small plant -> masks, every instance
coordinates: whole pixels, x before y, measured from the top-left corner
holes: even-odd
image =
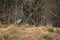
[[[43,38],[47,40],[52,40],[52,39],[51,35],[45,34],[44,33]]]
[[[56,29],[56,33],[60,34],[60,30],[58,29]]]
[[[30,37],[29,40],[36,40],[36,38],[34,37]]]
[[[54,29],[51,27],[47,29],[49,32],[54,32]]]
[[[5,39],[3,40],[8,40],[9,38],[9,34],[8,33],[4,33],[3,38]]]
[[[5,40],[11,40],[9,39],[14,40],[19,40],[19,37],[18,36],[13,34],[14,35],[6,33],[5,33],[3,37],[4,39]]]
[[[10,38],[13,40],[19,40],[19,37],[16,35],[14,35]]]
[[[4,40],[19,40],[19,34],[16,28],[14,27],[15,28],[11,27],[13,28],[9,28],[3,35]]]
[[[8,26],[6,25],[0,24],[0,28],[6,28]]]

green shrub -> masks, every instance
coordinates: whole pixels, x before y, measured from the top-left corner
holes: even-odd
[[[52,39],[51,35],[45,34],[44,33],[43,38],[47,40],[52,40]]]
[[[19,40],[19,34],[16,28],[14,27],[15,28],[11,27],[13,28],[8,29],[3,35],[4,40]]]
[[[50,28],[46,29],[50,32],[54,32],[54,29],[52,27]]]
[[[4,33],[3,38],[5,39],[3,40],[8,40],[9,38],[9,34],[8,33]]]
[[[56,29],[56,33],[60,34],[60,30],[58,29]]]
[[[20,38],[16,35],[10,35],[7,33],[5,33],[3,37],[4,39],[5,40],[11,40],[9,39],[14,40],[18,40]]]

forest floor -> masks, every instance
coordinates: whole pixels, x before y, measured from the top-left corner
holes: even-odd
[[[15,25],[12,25],[6,28],[0,28],[0,40],[60,40],[60,28],[50,28],[42,26],[40,27],[19,27]],[[59,30],[58,31],[58,29],[59,29]]]

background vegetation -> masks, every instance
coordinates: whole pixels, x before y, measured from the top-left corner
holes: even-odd
[[[38,25],[42,25],[46,26],[47,25],[60,26],[60,7],[59,9],[60,5],[60,0],[45,0],[47,1],[43,0],[0,0],[0,6],[1,4],[0,9],[0,23],[3,24],[13,24],[13,23],[17,21],[15,20],[18,20],[21,15],[25,15],[25,21],[23,22],[26,22],[30,24],[33,24],[37,26]]]

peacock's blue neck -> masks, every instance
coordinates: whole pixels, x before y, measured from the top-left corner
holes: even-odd
[[[20,15],[20,19],[23,21],[25,17],[23,14],[21,17]]]

